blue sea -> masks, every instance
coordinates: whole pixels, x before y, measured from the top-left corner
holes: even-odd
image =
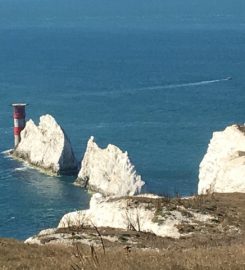
[[[165,195],[188,195],[197,193],[199,164],[205,153],[213,131],[223,130],[226,126],[235,123],[244,123],[245,115],[245,5],[244,1],[168,1],[144,1],[134,0],[116,1],[108,0],[78,1],[74,0],[68,1],[0,0],[0,152],[13,148],[13,124],[11,103],[22,102],[28,103],[27,112],[27,119],[33,119],[37,124],[40,116],[47,113],[53,115],[66,132],[69,137],[78,160],[82,159],[88,138],[92,135],[101,147],[106,147],[110,143],[115,144],[128,153],[137,171],[146,183],[144,191]],[[65,177],[51,177],[27,167],[21,163],[0,153],[0,236],[24,239],[45,228],[57,226],[60,219],[66,212],[87,208],[91,194],[84,190],[73,185],[75,176]]]

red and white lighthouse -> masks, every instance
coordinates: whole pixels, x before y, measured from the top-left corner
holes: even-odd
[[[25,108],[27,104],[21,103],[17,103],[19,104],[12,104],[13,108],[14,127],[14,139],[15,147],[18,145],[21,139],[20,134],[21,132],[24,128],[26,123],[25,118]]]

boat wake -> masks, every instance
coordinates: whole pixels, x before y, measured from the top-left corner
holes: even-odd
[[[232,79],[231,77],[227,77],[227,78],[212,80],[203,81],[195,82],[186,83],[178,84],[163,85],[157,86],[147,87],[139,88],[137,89],[143,91],[146,90],[156,90],[167,89],[178,88],[187,87],[200,86],[204,85],[217,83],[227,81]]]
[[[0,227],[2,227],[7,224],[16,219],[14,218],[16,217],[11,217],[6,220],[1,224],[0,223]]]
[[[185,83],[175,84],[162,85],[152,86],[137,88],[125,89],[106,91],[87,92],[83,92],[82,94],[88,96],[108,96],[113,95],[113,96],[117,95],[120,96],[126,94],[137,94],[144,91],[154,91],[166,89],[175,89],[179,88],[192,87],[206,85],[223,82],[228,81],[232,79],[231,77],[226,77],[226,78],[211,80],[202,81]]]

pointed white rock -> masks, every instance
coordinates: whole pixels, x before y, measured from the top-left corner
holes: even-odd
[[[240,192],[245,192],[245,126],[232,125],[228,127],[223,131],[219,132],[214,132],[211,140],[206,154],[200,164],[199,179],[198,190],[198,194],[203,194],[217,192],[221,193]]]
[[[105,195],[123,196],[128,195],[133,195],[140,192],[141,188],[144,184],[139,175],[137,175],[134,167],[129,160],[127,152],[123,152],[117,147],[113,145],[109,144],[106,149],[101,149],[94,141],[94,137],[91,137],[88,142],[86,151],[81,165],[81,169],[79,173],[78,178],[75,183],[78,185],[89,188],[90,190],[99,192]]]
[[[40,122],[38,126],[31,120],[28,121],[24,129],[21,133],[21,141],[18,145],[13,152],[13,155],[24,160],[29,162],[30,164],[55,174],[68,174],[77,170],[77,163],[69,140],[62,129],[51,115],[45,115],[40,117]]]

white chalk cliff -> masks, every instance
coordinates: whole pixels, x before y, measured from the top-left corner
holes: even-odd
[[[78,211],[66,214],[61,220],[58,226],[58,228],[89,226],[94,227],[111,227],[121,229],[153,233],[159,236],[166,237],[179,238],[181,234],[178,229],[178,225],[185,224],[196,224],[196,222],[205,222],[209,223],[214,218],[210,216],[202,214],[186,209],[182,206],[176,207],[176,209],[168,209],[167,206],[158,208],[157,200],[161,198],[157,197],[152,197],[146,196],[120,197],[122,198],[114,197],[103,197],[101,194],[97,193],[92,196],[90,203],[90,209],[86,210]]]
[[[31,164],[55,174],[68,174],[77,170],[77,163],[69,140],[65,134],[63,130],[57,123],[53,117],[49,115],[45,115],[40,117],[40,122],[37,127],[31,119],[27,122],[25,127],[21,133],[21,141],[18,145],[13,151],[13,155],[24,160],[29,162]]]
[[[203,194],[217,192],[223,193],[236,192],[245,192],[245,126],[232,125],[228,127],[223,131],[219,132],[214,132],[211,140],[206,154],[200,164],[199,179],[198,190],[198,194]]]
[[[129,160],[127,152],[123,152],[117,147],[113,145],[109,144],[106,149],[101,149],[94,141],[94,137],[91,137],[88,142],[86,151],[81,165],[81,169],[76,180],[75,184],[88,188],[93,191],[99,192],[105,195],[111,196],[118,196],[133,195],[140,192],[141,188],[144,184],[139,175],[137,175],[134,167]]]

